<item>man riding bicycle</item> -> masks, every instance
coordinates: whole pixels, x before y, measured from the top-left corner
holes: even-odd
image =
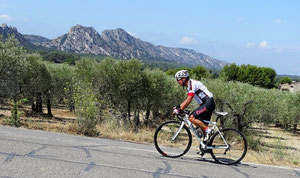
[[[207,120],[209,121],[213,112],[215,108],[215,104],[214,100],[213,95],[206,87],[202,82],[192,79],[189,78],[189,74],[187,70],[180,70],[175,74],[175,78],[177,82],[178,82],[180,86],[187,87],[187,98],[182,103],[182,104],[177,106],[172,109],[174,109],[173,114],[179,114],[189,105],[193,98],[196,100],[199,105],[192,113],[189,117],[189,121],[200,128],[205,134],[205,136],[204,141],[208,140],[209,136],[209,133],[212,131],[208,127],[203,121],[203,120]]]

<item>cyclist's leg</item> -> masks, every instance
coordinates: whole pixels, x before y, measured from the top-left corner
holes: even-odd
[[[207,126],[200,120],[196,118],[195,117],[194,115],[190,115],[189,120],[190,121],[195,125],[197,126],[202,130],[204,130]]]
[[[215,103],[213,98],[210,98],[206,100],[204,104],[206,108],[205,112],[204,112],[200,115],[200,119],[202,120],[203,123],[204,120],[208,121],[212,120],[211,119],[212,114],[215,109]],[[207,126],[208,124],[204,122]]]
[[[189,119],[192,123],[198,126],[205,132],[208,128],[207,126],[208,124],[202,121],[205,120],[210,121],[212,114],[215,108],[215,103],[213,98],[208,98],[204,103],[194,110]]]
[[[200,120],[201,115],[203,115],[207,109],[206,109],[205,105],[201,105],[193,111],[189,118],[189,119],[192,123],[200,128],[201,128],[202,132],[203,131],[207,128],[207,125],[204,125],[206,124],[201,121],[203,120]]]

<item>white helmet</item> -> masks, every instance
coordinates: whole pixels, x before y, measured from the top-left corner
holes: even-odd
[[[189,74],[187,70],[182,70],[178,71],[175,75],[175,77],[176,81],[177,81],[183,78],[184,77],[189,77]]]

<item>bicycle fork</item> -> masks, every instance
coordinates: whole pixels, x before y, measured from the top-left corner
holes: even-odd
[[[184,122],[181,122],[181,124],[179,128],[175,134],[172,138],[172,141],[174,141],[182,129],[184,125]]]

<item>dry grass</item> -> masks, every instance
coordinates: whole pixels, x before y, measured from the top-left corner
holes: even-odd
[[[295,167],[300,168],[300,132],[296,135],[275,127],[258,127],[256,128],[260,133],[260,138],[263,144],[259,147],[261,151],[257,152],[252,150],[248,150],[247,154],[243,161],[246,162],[252,162],[262,164]],[[73,134],[79,134],[75,114],[63,108],[57,108],[52,110],[54,117],[48,117],[37,115],[25,116],[25,114],[21,117],[24,128],[35,129]],[[99,137],[104,138],[114,139],[153,144],[153,137],[155,129],[143,128],[138,129],[138,131],[134,131],[134,129],[129,129],[123,126],[119,126],[115,119],[109,118],[112,116],[104,116],[108,118],[97,125],[97,129],[100,133]],[[8,107],[0,106],[0,124],[5,124],[5,120],[11,115]],[[193,139],[192,149],[197,149],[199,145],[196,139]],[[29,108],[24,108],[25,112]]]
[[[253,150],[248,151],[247,155],[244,160],[250,162],[254,162],[263,164],[294,167],[300,167],[300,142],[299,133],[293,134],[284,130],[273,126],[267,127],[259,129],[263,130],[260,135],[261,140],[263,144],[261,147],[261,151],[259,152],[251,151]]]
[[[129,141],[147,143],[153,143],[153,133],[154,131],[147,128],[143,129],[138,130],[140,131],[127,130],[119,127],[114,129],[109,129],[103,125],[98,125],[97,128],[100,133],[100,137],[112,139],[124,140]]]

